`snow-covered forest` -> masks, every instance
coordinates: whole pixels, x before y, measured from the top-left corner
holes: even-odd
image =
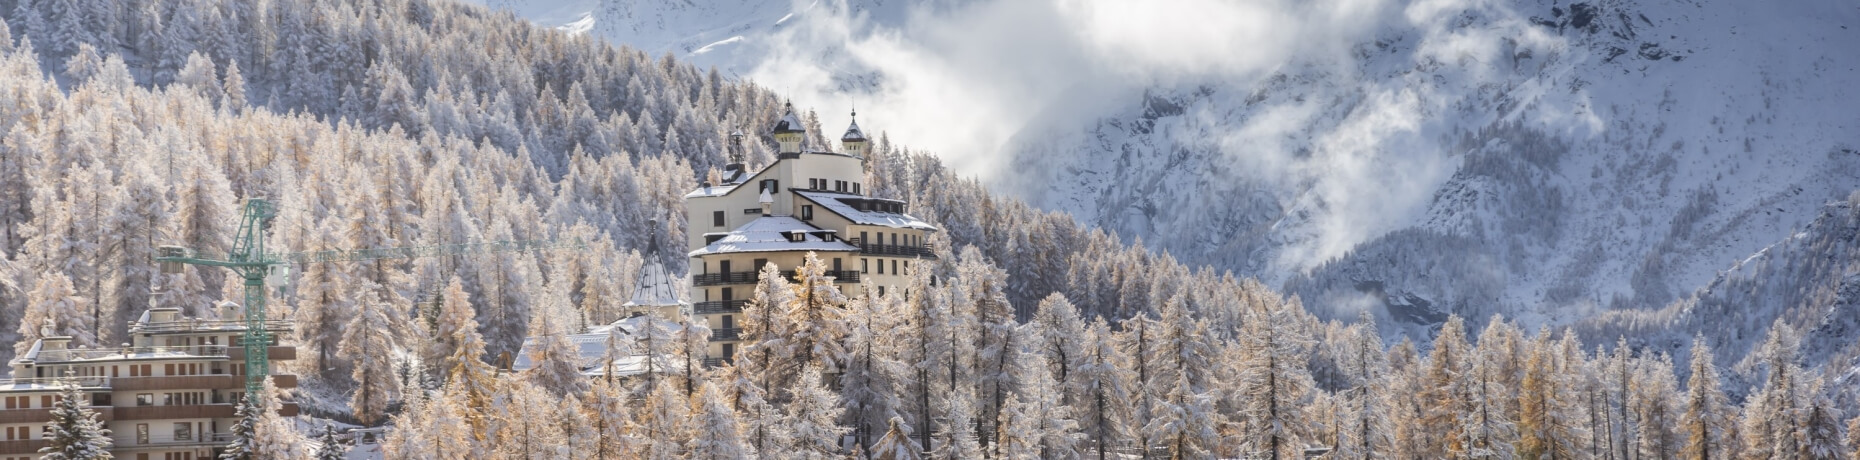
[[[1707,343],[1682,356],[1578,340],[1576,334],[1491,321],[1475,336],[1455,317],[1434,336],[1386,347],[1373,321],[1320,322],[1301,303],[1254,281],[1189,266],[1055,214],[991,195],[979,182],[952,174],[934,156],[880,139],[867,163],[869,191],[903,200],[945,231],[934,240],[941,261],[889,297],[848,299],[805,271],[796,286],[766,275],[745,320],[753,344],[731,366],[589,382],[557,359],[520,374],[499,373],[489,362],[535,335],[552,351],[589,326],[589,311],[629,299],[640,266],[650,260],[684,272],[683,195],[721,162],[728,131],[762,135],[749,145],[751,166],[771,162],[773,140],[763,133],[784,100],[765,88],[625,47],[538,27],[510,15],[445,1],[0,0],[0,338],[20,353],[50,325],[82,347],[126,342],[126,322],[152,304],[182,307],[192,316],[220,316],[240,289],[225,271],[192,268],[164,276],[150,260],[156,246],[175,244],[210,254],[229,250],[241,199],[266,196],[280,205],[268,244],[301,251],[529,239],[584,240],[585,250],[305,265],[272,300],[272,315],[293,321],[301,357],[281,369],[304,377],[290,395],[309,415],[393,427],[386,449],[395,458],[837,458],[857,450],[879,458],[1044,458],[1138,453],[1295,458],[1314,448],[1337,458],[1555,457],[1664,458],[1690,448],[1768,458],[1842,458],[1857,449],[1849,389],[1798,360],[1798,332],[1780,324],[1735,372],[1751,383],[1749,392],[1720,390]],[[609,344],[611,351],[686,356],[706,338],[686,336]],[[808,116],[813,146],[828,146],[816,117]]]

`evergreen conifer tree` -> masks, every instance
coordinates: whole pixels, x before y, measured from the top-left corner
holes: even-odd
[[[1719,372],[1713,361],[1713,355],[1703,336],[1695,336],[1691,352],[1689,378],[1684,402],[1685,408],[1679,419],[1679,424],[1686,440],[1681,457],[1690,460],[1725,460],[1737,458],[1735,435],[1736,428],[1732,419],[1733,408],[1720,388]]]
[[[712,383],[704,383],[697,400],[702,407],[693,420],[694,431],[687,449],[689,459],[700,460],[728,460],[749,458],[751,450],[745,445],[736,412],[731,409],[726,400]]]
[[[113,443],[108,430],[103,428],[96,412],[88,407],[88,399],[74,378],[61,382],[61,393],[50,412],[52,419],[43,438],[47,445],[39,449],[40,459],[57,460],[102,460],[114,458],[109,451]]]
[[[324,428],[318,435],[316,439],[316,449],[314,458],[317,460],[343,460],[348,450],[347,446],[337,438],[334,427],[326,424]]]

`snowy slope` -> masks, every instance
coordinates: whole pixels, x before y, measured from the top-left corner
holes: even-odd
[[[1100,2],[779,2],[652,0],[639,2],[537,1],[519,12],[540,22],[573,27],[656,52],[670,52],[823,104],[842,104],[841,97],[912,105],[872,108],[880,126],[908,145],[931,148],[1000,189],[1165,251],[1190,264],[1210,264],[1264,279],[1304,297],[1315,310],[1347,317],[1364,307],[1423,331],[1450,312],[1481,320],[1497,312],[1535,324],[1564,324],[1611,309],[1656,309],[1711,281],[1718,271],[1809,225],[1823,206],[1860,186],[1860,116],[1853,107],[1860,57],[1842,44],[1860,42],[1860,8],[1846,1],[1820,0],[1774,5],[1745,2],[1639,1],[1459,1],[1302,3],[1168,1],[1155,6],[1200,9],[1162,13],[1224,25],[1223,6],[1308,28],[1229,28],[1198,36],[1189,22],[1179,29],[1098,27],[1096,20],[1144,25],[1158,13],[1108,9]],[[1161,57],[1136,58],[1118,44],[1157,37],[1118,35],[1134,28],[1180,39],[1140,51]],[[1202,66],[1192,61],[1222,54],[1250,57]],[[1070,26],[1084,27],[1083,37],[1062,36]],[[1221,43],[1219,33],[1256,41]],[[926,73],[956,75],[927,83]],[[793,67],[799,76],[770,71]],[[1155,68],[1127,69],[1135,61]]]

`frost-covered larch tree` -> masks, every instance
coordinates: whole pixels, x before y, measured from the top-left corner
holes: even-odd
[[[1471,366],[1461,377],[1467,381],[1463,384],[1465,401],[1460,404],[1463,412],[1458,414],[1459,425],[1456,431],[1461,438],[1450,441],[1449,450],[1458,458],[1503,459],[1517,458],[1515,447],[1518,437],[1516,424],[1508,416],[1508,406],[1515,401],[1515,390],[1504,387],[1504,379],[1501,372],[1504,355],[1508,352],[1499,341],[1487,342],[1483,336],[1470,356]],[[1488,326],[1487,331],[1495,331]]]
[[[1254,306],[1235,347],[1227,355],[1238,357],[1238,379],[1233,388],[1243,400],[1241,416],[1246,420],[1245,442],[1248,455],[1256,458],[1287,459],[1301,458],[1314,429],[1309,422],[1312,417],[1304,412],[1311,400],[1314,384],[1305,365],[1304,355],[1313,343],[1299,323],[1304,311],[1295,298],[1290,302]]]
[[[650,385],[642,414],[636,414],[634,433],[640,439],[633,457],[645,460],[670,460],[683,458],[683,440],[689,439],[688,422],[690,411],[688,402],[670,381],[661,379]]]
[[[849,331],[845,342],[848,352],[846,365],[839,377],[842,406],[847,408],[847,424],[859,446],[869,446],[885,431],[887,421],[900,415],[902,382],[906,371],[904,364],[897,360],[896,333],[901,316],[895,296],[876,296],[877,286],[868,281],[863,290],[869,295],[854,299],[847,304]]]
[[[1545,327],[1531,343],[1523,380],[1518,394],[1521,416],[1518,424],[1520,433],[1519,452],[1523,458],[1547,458],[1564,459],[1579,458],[1588,451],[1580,441],[1586,419],[1578,420],[1574,412],[1581,408],[1576,399],[1579,395],[1571,389],[1572,378],[1565,374],[1570,368],[1571,354],[1550,339],[1549,331]],[[1581,361],[1581,352],[1576,352],[1573,359]]]
[[[1461,376],[1469,366],[1471,355],[1463,319],[1453,314],[1443,325],[1427,358],[1418,399],[1423,411],[1421,417],[1414,421],[1421,433],[1433,433],[1440,437],[1431,437],[1427,452],[1421,454],[1425,456],[1444,458],[1452,453],[1451,442],[1458,438],[1458,418],[1463,406],[1466,380]]]
[[[1634,414],[1634,438],[1639,458],[1655,459],[1679,457],[1684,446],[1683,439],[1679,430],[1682,406],[1674,379],[1673,366],[1670,357],[1663,353],[1655,357],[1643,357],[1637,360],[1635,374],[1630,384],[1628,397],[1625,401]]]
[[[957,285],[961,292],[955,307],[958,315],[973,318],[976,341],[974,363],[980,399],[977,410],[979,432],[989,434],[998,433],[999,412],[1012,391],[1011,368],[1018,324],[1016,313],[1005,292],[1008,275],[985,257],[978,247],[968,246],[963,249],[957,268]]]
[[[429,342],[427,348],[422,355],[422,359],[430,365],[433,371],[444,374],[457,365],[453,358],[458,352],[461,333],[468,331],[473,335],[477,334],[478,323],[475,318],[476,313],[470,302],[469,294],[465,289],[463,281],[457,276],[452,276],[441,292],[436,311],[432,317],[432,332],[434,339]]]
[[[1086,325],[1075,306],[1061,293],[1054,293],[1042,300],[1037,306],[1031,322],[1038,325],[1034,330],[1042,334],[1043,349],[1036,352],[1045,358],[1046,363],[1063,392],[1061,402],[1070,405],[1074,396],[1072,392],[1074,373],[1084,358],[1082,339]]]
[[[828,266],[810,251],[796,270],[796,280],[790,300],[782,309],[779,320],[786,331],[783,354],[792,357],[791,361],[776,370],[791,375],[808,366],[816,366],[822,369],[837,371],[842,367],[847,353],[844,342],[850,325],[844,305],[848,299],[826,274]]]
[[[1215,410],[1214,395],[1210,390],[1217,352],[1203,322],[1189,316],[1183,295],[1176,295],[1165,301],[1155,328],[1156,355],[1147,361],[1150,386],[1144,390],[1146,394],[1161,396],[1152,403],[1150,418],[1142,429],[1151,444],[1165,448],[1176,456],[1201,457],[1211,455],[1220,443],[1214,427],[1219,426],[1220,414]],[[1268,348],[1261,351],[1302,353],[1302,350]],[[1298,354],[1287,354],[1278,358],[1295,361]],[[1275,376],[1271,379],[1288,379],[1293,378]]]
[[[529,358],[534,367],[524,372],[530,382],[558,397],[584,391],[588,382],[581,374],[579,350],[569,337],[571,332],[552,315],[535,315],[532,321],[531,335],[538,343],[531,349]]]
[[[547,390],[522,379],[502,379],[488,412],[491,416],[493,458],[543,458],[556,455],[567,443],[565,434],[557,422],[559,415],[556,408],[568,405]]]
[[[692,422],[694,428],[691,439],[687,446],[687,458],[695,460],[728,460],[749,458],[753,451],[745,444],[737,415],[730,407],[726,398],[710,383],[704,383],[696,401],[701,405]]]
[[[1744,439],[1744,455],[1748,458],[1787,458],[1799,452],[1802,433],[1800,417],[1806,388],[1801,376],[1803,372],[1799,364],[1799,337],[1794,329],[1779,318],[1772,325],[1765,340],[1746,359],[1746,366],[1763,368],[1766,372],[1763,384],[1747,398],[1740,432]]]
[[[1009,408],[1031,422],[1031,429],[1013,430],[1021,437],[1030,440],[1035,447],[1034,456],[1038,458],[1075,458],[1079,456],[1078,445],[1083,438],[1071,407],[1063,402],[1067,389],[1048,366],[1048,358],[1039,351],[1052,349],[1044,344],[1046,334],[1039,330],[1042,324],[1031,322],[1022,326],[1019,335],[1026,338],[1025,346],[1016,352],[1013,380],[1017,382],[1016,391],[1010,399]],[[1004,438],[1013,433],[1004,433]]]
[[[589,422],[598,442],[588,451],[594,459],[612,459],[623,458],[637,448],[638,441],[633,435],[630,424],[633,419],[626,391],[620,383],[604,380],[590,385],[589,395],[582,400],[590,406],[588,410],[591,415]]]
[[[1685,439],[1681,457],[1691,460],[1725,460],[1737,458],[1739,454],[1735,437],[1736,426],[1733,416],[1735,409],[1728,401],[1720,386],[1719,371],[1715,365],[1712,351],[1703,336],[1695,336],[1691,351],[1687,389],[1684,398],[1684,410],[1679,419],[1679,429],[1683,431]]]
[[[1089,450],[1100,460],[1111,457],[1110,447],[1118,445],[1135,431],[1131,424],[1129,403],[1132,396],[1133,373],[1124,365],[1126,361],[1109,326],[1101,317],[1091,323],[1080,337],[1082,358],[1077,366],[1073,392],[1079,397],[1074,402],[1081,431],[1090,442]]]
[[[1840,410],[1830,398],[1824,397],[1814,397],[1805,410],[1803,432],[1800,449],[1795,458],[1807,460],[1845,460],[1849,458],[1847,449],[1843,444],[1842,425],[1840,421]]]
[[[676,335],[678,354],[682,361],[683,388],[687,398],[695,397],[698,383],[707,380],[707,372],[705,362],[709,342],[712,332],[705,318],[687,316],[680,319],[680,329]]]
[[[908,432],[903,426],[902,418],[894,418],[889,421],[889,427],[885,435],[877,441],[869,452],[871,460],[923,460],[922,456],[909,438]]]
[[[357,420],[364,424],[373,424],[383,419],[389,403],[397,393],[392,356],[395,346],[391,330],[395,324],[386,311],[388,307],[373,300],[364,300],[358,304],[356,314],[346,326],[339,352],[353,360],[354,368],[350,376],[356,384],[356,388],[350,399],[350,408]]]
[[[790,458],[817,460],[841,457],[840,441],[851,430],[836,423],[843,411],[839,404],[838,397],[822,383],[819,369],[811,365],[803,370],[791,391],[794,395],[786,410],[786,424],[792,431],[793,450]]]
[[[47,444],[38,450],[41,459],[58,460],[104,460],[113,458],[109,450],[113,445],[109,430],[103,428],[96,412],[89,408],[87,402],[88,398],[73,379],[61,383],[61,394],[49,412],[52,418],[42,438]]]
[[[744,305],[739,339],[745,344],[733,364],[741,374],[753,380],[758,388],[765,392],[783,382],[776,379],[775,370],[783,366],[791,358],[788,354],[786,322],[780,321],[782,308],[792,302],[794,291],[776,264],[770,263],[758,268],[758,282],[751,297]],[[760,448],[767,445],[752,433],[752,442]],[[761,397],[767,399],[770,395],[762,392]]]
[[[50,332],[55,335],[73,337],[72,346],[94,345],[94,341],[81,341],[80,337],[95,337],[89,333],[95,330],[86,327],[87,317],[81,309],[86,300],[76,295],[69,279],[59,273],[41,274],[36,285],[28,294],[26,307],[18,329],[20,340],[14,346],[16,356],[23,354],[33,346],[36,340],[44,338],[44,332]]]
[[[1336,453],[1339,458],[1348,459],[1388,458],[1392,456],[1393,430],[1391,409],[1388,404],[1391,375],[1374,316],[1366,310],[1359,314],[1358,324],[1347,335],[1348,342],[1343,348],[1341,363],[1345,374],[1350,379],[1351,387],[1342,391],[1346,414],[1337,430],[1338,435]]]

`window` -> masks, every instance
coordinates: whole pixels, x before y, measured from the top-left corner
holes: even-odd
[[[136,438],[138,444],[145,444],[149,443],[149,424],[137,424],[136,429]]]
[[[154,401],[153,394],[147,393],[142,393],[136,395],[136,406],[150,406],[154,405]]]
[[[884,286],[879,286],[878,289],[878,296],[882,297],[885,296],[886,291]]]
[[[902,274],[898,270],[897,260],[893,260],[891,261],[892,267],[892,272],[895,274]]]
[[[750,268],[754,271],[759,271],[766,267],[768,263],[767,259],[758,258],[753,260],[753,266]]]
[[[862,267],[860,273],[863,274],[868,273],[869,267],[869,259],[861,258]]]
[[[885,264],[883,259],[879,259],[877,266],[877,273],[881,275],[885,273]]]
[[[725,260],[719,262],[719,271],[726,274],[730,272],[732,267],[731,261]]]
[[[856,182],[852,184],[852,193],[856,195],[861,194],[861,184]]]
[[[188,441],[192,439],[193,426],[191,422],[178,422],[173,424],[173,439],[177,441]]]
[[[833,271],[837,273],[843,271],[842,264],[842,259],[838,258],[832,258]]]
[[[725,211],[713,211],[713,226],[720,227],[725,226],[726,222]]]
[[[870,242],[868,236],[868,232],[862,231],[860,233],[860,240],[859,240],[861,244],[866,244]]]
[[[722,357],[725,361],[729,361],[733,359],[734,354],[735,350],[735,343],[726,343],[722,345]]]
[[[734,315],[723,315],[721,323],[723,329],[730,329],[735,328],[734,319]]]
[[[819,179],[811,178],[809,180],[809,189],[819,189]]]
[[[761,190],[765,190],[771,193],[775,193],[780,191],[778,184],[778,180],[770,179],[761,180]]]
[[[802,220],[811,220],[813,217],[813,209],[812,205],[802,205]]]
[[[721,300],[726,301],[735,300],[733,296],[733,288],[729,288],[721,288]]]

